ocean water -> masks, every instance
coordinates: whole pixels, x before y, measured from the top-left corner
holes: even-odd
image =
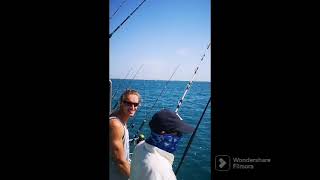
[[[154,113],[164,108],[175,110],[179,101],[183,94],[188,83],[188,81],[179,81],[145,80],[128,80],[112,79],[113,92],[112,107],[117,103],[121,94],[126,88],[130,88],[138,90],[142,97],[142,103],[135,116],[130,119],[129,118],[128,127],[131,138],[136,134],[139,127],[146,118],[147,121],[142,128],[142,132],[147,138],[150,133],[148,122]],[[189,149],[176,176],[178,180],[189,180],[200,179],[202,180],[211,179],[211,168],[212,164],[211,159],[211,103],[210,103],[196,132],[195,136]],[[178,111],[183,120],[195,127],[200,119],[207,103],[211,95],[211,82],[200,82],[194,81],[181,106]],[[174,155],[175,157],[173,167],[174,171],[180,162],[184,151],[191,136],[191,134],[183,136]]]

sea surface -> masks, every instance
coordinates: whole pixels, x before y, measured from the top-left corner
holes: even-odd
[[[164,108],[172,110],[176,110],[178,102],[183,95],[189,81],[177,81],[155,80],[130,80],[112,79],[112,95],[114,96],[112,100],[112,108],[116,105],[122,92],[127,88],[138,90],[142,97],[142,103],[135,116],[130,119],[129,118],[128,127],[131,139],[136,134],[139,127],[145,119],[146,121],[142,129],[142,132],[147,138],[150,133],[148,123],[154,113]],[[213,166],[211,159],[211,103],[209,103],[199,127],[195,133],[195,136],[176,176],[178,180],[207,180],[211,179],[211,166]],[[211,82],[204,82],[194,81],[191,87],[186,95],[178,112],[185,122],[195,127],[199,121],[211,95]],[[174,155],[175,156],[173,170],[175,171],[180,161],[190,139],[191,134],[183,136]]]

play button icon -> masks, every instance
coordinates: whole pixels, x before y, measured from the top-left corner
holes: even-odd
[[[220,161],[219,168],[223,168],[227,163],[221,158],[219,158],[219,163]]]
[[[221,171],[226,171],[230,170],[230,156],[226,155],[217,155],[215,158],[215,166],[216,170]]]

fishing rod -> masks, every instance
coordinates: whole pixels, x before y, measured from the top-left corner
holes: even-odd
[[[122,85],[124,81],[120,81],[122,82],[120,83],[117,89],[112,97],[111,101],[112,99],[113,101],[113,99],[117,93],[119,89],[121,86],[120,85]],[[123,79],[123,80],[126,79],[132,69],[132,66],[126,75]]]
[[[143,66],[145,64],[142,64],[139,68],[138,70],[130,81],[129,84],[129,89],[132,82]],[[117,101],[113,108],[112,109],[113,112],[115,108],[116,109],[119,102]],[[128,88],[127,87],[127,89],[128,89]]]
[[[165,91],[167,87],[168,83],[169,83],[173,76],[176,72],[180,65],[180,63],[175,69],[173,73],[172,73],[170,77],[167,81],[164,87],[154,103],[153,104],[149,110],[150,113],[151,111],[161,96]],[[144,119],[146,120],[143,120],[141,125],[139,127],[136,134],[135,134],[134,138],[137,138],[138,134],[140,133],[142,128],[146,122],[147,118]],[[132,123],[130,127],[132,128],[134,127],[134,123]],[[134,122],[133,120],[132,122]]]
[[[110,34],[109,35],[109,40],[115,32],[126,22],[137,9],[147,0],[143,0],[142,3],[140,3],[138,7],[132,12],[130,14],[116,29]]]
[[[124,83],[124,87],[128,87],[128,86],[130,83],[130,81],[133,77],[135,73],[135,71],[132,71],[132,73],[130,73],[127,79],[127,81],[122,82]],[[130,77],[130,78],[129,79],[129,77]]]
[[[192,78],[187,85],[187,86],[184,93],[182,97],[178,102],[178,103],[177,107],[175,111],[177,115],[180,119],[181,120],[183,120],[179,114],[178,113],[179,108],[180,108],[185,97],[190,88],[194,78],[195,78],[195,76],[199,68],[200,64],[203,60],[205,56],[205,52],[202,57],[199,64],[196,68],[194,72],[194,74]],[[133,139],[129,140],[130,141],[135,140],[139,140],[139,141],[144,139],[144,135],[142,134],[141,138],[139,134],[139,136],[136,135],[140,133],[141,129],[146,122],[146,120],[144,120],[139,128],[137,133],[135,135]],[[211,45],[211,43],[210,41],[206,49],[207,51]]]
[[[189,140],[189,141],[185,150],[176,170],[175,172],[176,176],[184,159],[187,153],[188,149],[189,149],[191,144],[193,140],[197,130],[201,122],[201,120],[202,120],[208,106],[211,101],[211,95],[210,97],[203,112],[202,113],[202,114],[199,121],[198,122],[195,129],[192,134],[190,139]]]
[[[183,95],[179,101],[178,100],[178,104],[175,111],[177,115],[178,115],[181,120],[182,120],[182,119],[178,113],[178,111],[181,107],[183,101],[187,93],[190,89],[196,74],[199,68],[200,64],[203,60],[205,56],[205,53],[204,53],[201,59],[199,64],[196,68],[194,72],[194,74],[192,78],[187,85]],[[209,43],[206,49],[207,51],[211,45],[211,43]]]
[[[125,1],[122,1],[120,5],[117,9],[111,16],[109,19],[110,21],[113,17],[118,11],[127,0],[123,0]]]
[[[133,77],[129,82],[129,86],[128,84],[129,90],[131,87],[130,86],[133,81],[142,68],[144,65],[143,63],[139,68],[138,70]]]
[[[151,111],[161,96],[162,94],[166,89],[169,82],[172,78],[174,74],[175,74],[177,70],[180,65],[180,63],[175,69],[173,73],[170,77],[168,81],[166,82],[165,86],[162,90],[160,94],[153,105],[150,109],[150,111]]]

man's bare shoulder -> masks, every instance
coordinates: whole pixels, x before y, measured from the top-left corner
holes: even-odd
[[[110,118],[109,123],[109,131],[112,138],[113,136],[113,140],[121,140],[121,139],[124,135],[124,129],[122,123],[116,118]]]
[[[115,117],[111,117],[109,120],[109,127],[112,128],[117,128],[115,129],[119,128],[123,128],[121,127],[123,126],[119,119]]]

